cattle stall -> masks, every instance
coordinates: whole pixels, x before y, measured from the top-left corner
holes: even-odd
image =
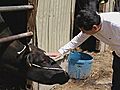
[[[17,40],[21,41],[20,42],[18,46],[18,48],[21,48],[20,44],[22,44],[26,45],[29,41],[32,36],[32,38],[31,43],[37,46],[36,37],[36,20],[37,4],[37,0],[5,0],[1,0],[0,3],[0,58],[2,58],[2,56],[6,50],[7,50],[9,45],[13,42]],[[0,74],[1,72],[0,79],[0,89],[5,90],[6,90],[5,87],[14,88],[9,90],[14,90],[15,87],[8,87],[10,86],[6,84],[10,84],[12,85],[14,83],[18,84],[18,85],[22,83],[24,86],[24,84],[27,85],[28,83],[28,88],[29,86],[30,90],[33,90],[32,86],[31,88],[32,83],[33,82],[22,78],[16,77],[17,73],[16,75],[14,74],[9,75],[9,73],[4,73],[4,66],[1,66],[0,69]],[[10,53],[11,57],[10,58],[13,56],[14,52],[11,51]],[[0,64],[2,64],[2,61],[0,61]],[[4,86],[3,84],[7,85],[8,86]],[[5,53],[6,57],[8,57],[7,54],[6,55]],[[17,86],[18,89],[15,90],[20,90],[19,89]],[[19,80],[16,79],[19,78]],[[17,80],[16,81],[16,82],[13,81]],[[8,78],[9,76],[9,80]],[[3,85],[3,87],[1,86]],[[6,89],[8,90],[10,89]],[[12,82],[9,82],[10,81]]]
[[[39,83],[50,85],[55,84],[62,84],[66,83],[69,79],[69,77],[66,71],[65,71],[60,67],[58,63],[57,63],[51,58],[45,54],[45,51],[37,47],[36,21],[37,5],[38,4],[37,0],[13,0],[12,2],[9,0],[2,0],[0,3],[0,29],[0,76],[0,90],[38,90],[43,89],[40,85],[40,89],[39,87]]]
[[[26,43],[29,39],[24,37],[28,37],[32,35],[33,35],[32,42],[34,45],[40,47],[46,51],[54,51],[56,50],[70,40],[73,36],[73,28],[74,20],[75,8],[75,4],[76,0],[34,0],[1,0],[0,5],[0,9],[1,15],[7,25],[11,31],[13,35],[12,37],[8,37],[7,39],[3,37],[0,37],[0,44],[3,43],[4,43],[18,39],[23,43],[26,44]],[[33,83],[34,85],[33,89],[36,90],[48,90],[54,86],[45,85],[45,86],[38,83]],[[110,11],[109,5],[110,7],[111,5],[111,0],[105,6],[105,11]],[[1,50],[5,50],[5,46],[4,48],[0,46],[0,55],[2,54]],[[31,30],[32,32],[32,33],[30,32]],[[31,81],[30,82],[31,84]]]

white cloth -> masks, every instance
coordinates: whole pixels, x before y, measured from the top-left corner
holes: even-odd
[[[120,57],[120,13],[118,12],[107,12],[105,13],[101,13],[99,14],[101,18],[101,21],[102,27],[100,31],[93,35],[94,36],[98,39],[107,44],[114,50],[119,57]],[[70,50],[68,49],[73,49],[80,45],[81,44],[89,37],[91,36],[81,32],[76,36],[69,42],[58,50],[61,54],[64,54]]]

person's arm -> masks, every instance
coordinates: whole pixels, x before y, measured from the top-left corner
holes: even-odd
[[[46,53],[47,55],[56,59],[60,57],[66,53],[70,50],[75,48],[81,44],[89,37],[91,36],[89,35],[88,35],[82,32],[81,32],[70,41],[62,47],[56,52],[52,52]]]
[[[75,48],[80,45],[89,37],[91,36],[84,33],[82,31],[69,42],[59,49],[58,52],[62,55],[66,53],[70,50]]]

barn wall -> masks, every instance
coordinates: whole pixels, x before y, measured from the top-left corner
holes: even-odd
[[[74,4],[75,0],[45,0],[39,0],[38,4],[37,15],[36,22],[37,20],[37,33],[38,43],[38,47],[39,47],[47,51],[55,51],[61,47],[63,45],[70,40],[70,31],[71,19],[70,15],[71,17],[71,10],[72,12],[71,8],[72,4],[71,6],[71,1],[72,1],[73,6],[74,8]]]

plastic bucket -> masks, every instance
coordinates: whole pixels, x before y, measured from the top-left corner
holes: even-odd
[[[90,75],[91,69],[93,58],[91,55],[85,53],[74,51],[70,53],[68,57],[68,73],[70,77],[70,78],[79,79],[85,79]]]

